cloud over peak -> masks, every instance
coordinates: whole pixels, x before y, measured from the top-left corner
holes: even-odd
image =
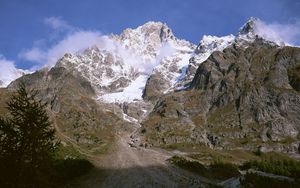
[[[21,70],[16,68],[14,62],[10,60],[7,60],[1,53],[0,56],[0,87],[5,87],[12,81],[20,77],[25,72]]]
[[[38,43],[33,44],[32,48],[24,50],[19,53],[19,58],[28,61],[35,63],[35,70],[44,66],[50,67],[54,66],[58,59],[62,57],[66,53],[74,53],[79,52],[85,49],[94,45],[98,46],[101,49],[105,49],[109,51],[114,51],[120,55],[126,57],[125,59],[134,59],[138,58],[125,50],[117,44],[99,31],[93,31],[80,29],[75,27],[71,25],[66,21],[60,17],[48,17],[44,19],[44,23],[51,28],[52,28],[54,33],[58,33],[60,37],[55,39],[56,42],[49,45],[46,48]],[[295,46],[299,45],[300,31],[300,20],[296,20],[295,22],[286,24],[282,23],[267,23],[259,19],[252,19],[254,24],[250,27],[253,27],[254,33],[268,40],[276,42],[278,44],[282,44],[282,42],[288,45],[293,45]],[[48,39],[42,39],[47,41]],[[164,47],[168,47],[167,45]]]
[[[263,21],[258,19],[255,23],[254,28],[255,33],[264,38],[268,40],[273,41],[279,44],[283,42],[287,45],[295,46],[299,46],[300,44],[296,42],[299,41],[300,35],[300,20],[297,20],[291,23],[281,23],[275,22],[271,23],[267,23]]]
[[[19,58],[20,57],[28,61],[36,62],[37,63],[41,66],[45,65],[50,67],[55,65],[56,61],[66,53],[75,53],[79,51],[81,51],[91,46],[96,45],[101,41],[101,34],[100,32],[88,31],[78,31],[76,32],[67,34],[63,39],[55,44],[49,48],[45,50],[42,49],[38,47],[34,47],[28,50],[24,51],[19,54]]]

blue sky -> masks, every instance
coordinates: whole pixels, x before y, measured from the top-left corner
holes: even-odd
[[[111,33],[118,34],[127,27],[134,28],[148,21],[159,21],[167,23],[177,37],[185,39],[197,44],[203,35],[207,34],[221,36],[229,34],[235,34],[242,25],[251,17],[258,17],[268,24],[280,24],[275,26],[278,27],[292,26],[294,34],[290,39],[295,44],[300,45],[299,33],[294,33],[300,25],[300,0],[253,0],[249,1],[233,0],[140,0],[108,0],[104,1],[100,0],[0,0],[0,60],[5,59],[11,61],[19,68],[28,69],[34,67],[38,67],[46,61],[45,54],[50,49],[61,41],[65,39],[72,33],[80,31],[88,31],[103,35]],[[28,58],[25,53],[30,51],[34,57]],[[93,41],[93,34],[87,36]]]

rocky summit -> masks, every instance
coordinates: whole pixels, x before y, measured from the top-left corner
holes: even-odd
[[[48,103],[48,110],[59,137],[63,142],[72,144],[79,150],[94,160],[93,156],[119,151],[118,155],[134,155],[138,152],[128,154],[128,149],[120,149],[123,143],[126,147],[143,148],[153,148],[177,150],[190,148],[193,153],[201,146],[221,152],[238,150],[251,152],[255,151],[266,152],[272,151],[297,155],[300,151],[300,48],[286,45],[281,41],[273,41],[257,32],[257,25],[260,19],[252,18],[235,34],[221,37],[206,35],[197,46],[185,40],[176,38],[171,29],[165,24],[158,22],[149,22],[134,29],[126,29],[119,35],[111,35],[103,36],[101,45],[96,45],[74,54],[68,53],[61,57],[53,67],[41,69],[33,73],[28,73],[16,79],[5,88],[0,90],[0,102],[4,104],[11,92],[16,89],[20,80],[39,91],[38,97]],[[157,158],[165,160],[165,155],[156,154]],[[108,179],[104,184],[110,185],[114,182]],[[159,165],[149,159],[149,165]],[[170,186],[174,185],[172,181],[166,183]],[[5,113],[5,107],[0,112]],[[144,151],[146,156],[148,151]]]

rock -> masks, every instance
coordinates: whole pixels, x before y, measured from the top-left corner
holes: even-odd
[[[300,129],[300,100],[299,85],[300,49],[295,47],[279,47],[261,39],[257,39],[252,43],[250,43],[248,48],[234,44],[223,50],[223,52],[217,51],[213,53],[206,61],[199,66],[190,86],[187,90],[168,94],[159,99],[149,117],[143,123],[148,135],[157,134],[152,140],[161,138],[158,134],[163,136],[164,140],[167,144],[174,143],[178,143],[177,135],[182,135],[179,142],[195,142],[190,140],[192,132],[187,127],[184,131],[180,128],[188,125],[198,132],[206,132],[208,140],[202,139],[203,143],[210,144],[217,147],[219,146],[233,148],[237,147],[254,148],[251,145],[258,147],[262,142],[268,150],[285,151],[296,151],[295,146],[280,143],[288,138],[297,141]],[[168,139],[163,130],[170,130],[174,135]],[[281,144],[278,145],[269,145],[270,141]],[[153,125],[160,125],[158,130],[153,129]],[[186,124],[185,119],[189,119],[192,123]]]

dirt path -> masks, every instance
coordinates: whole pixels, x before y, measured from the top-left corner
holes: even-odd
[[[82,187],[86,188],[113,187],[122,187],[126,188],[143,187],[198,187],[203,184],[214,183],[204,177],[200,177],[174,166],[170,165],[166,160],[174,155],[173,153],[158,149],[146,148],[134,146],[131,144],[133,139],[130,137],[130,133],[123,132],[117,133],[118,141],[112,148],[112,152],[107,155],[94,155],[79,146],[76,142],[66,135],[62,133],[58,126],[54,123],[56,130],[59,136],[71,144],[82,154],[88,157],[93,163],[95,167],[90,173],[65,186],[68,187]],[[137,128],[140,126],[136,122],[132,122],[133,127]],[[53,112],[52,115],[56,115]]]
[[[120,184],[123,187],[198,187],[203,182],[212,183],[207,180],[196,176],[173,166],[167,165],[169,164],[165,161],[173,155],[154,149],[136,148],[131,147],[127,144],[130,139],[129,135],[120,136],[119,143],[119,147],[117,153],[115,153],[115,158],[111,158],[110,164],[114,164],[112,167],[116,169],[111,175],[106,178],[101,186],[104,187],[118,187]]]
[[[170,153],[161,150],[130,147],[129,143],[130,141],[130,134],[123,134],[118,136],[119,138],[114,152],[107,156],[103,157],[100,161],[96,161],[96,168],[99,170],[94,170],[89,174],[82,178],[69,187],[89,187],[93,188],[100,187],[126,187],[130,188],[139,187],[198,187],[204,183],[214,183],[204,177],[200,177],[174,166],[170,166],[166,160],[172,156]]]

